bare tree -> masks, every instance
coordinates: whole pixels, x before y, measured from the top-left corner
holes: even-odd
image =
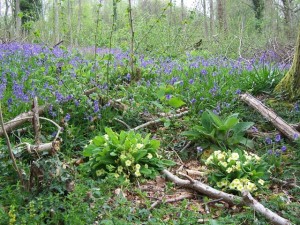
[[[55,43],[58,43],[60,41],[59,28],[59,11],[58,0],[53,0],[53,7],[54,23],[54,33]]]
[[[213,35],[214,29],[214,1],[212,0],[210,0],[210,34]]]
[[[204,26],[206,38],[210,37],[209,36],[208,28],[207,17],[207,13],[206,8],[207,10],[206,4],[206,0],[202,0],[202,5],[204,17]]]
[[[283,11],[285,24],[285,28],[288,38],[291,38],[291,29],[292,19],[292,15],[291,0],[282,0],[283,7]]]
[[[21,37],[21,16],[20,12],[21,14],[20,7],[20,0],[15,0],[15,15],[16,31],[16,38],[19,40]]]
[[[226,0],[217,0],[217,14],[218,18],[219,26],[220,31],[225,31],[226,33],[227,29],[227,25],[226,12],[225,13],[226,5],[225,7]]]

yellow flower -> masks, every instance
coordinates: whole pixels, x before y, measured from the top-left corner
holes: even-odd
[[[251,191],[255,191],[257,188],[255,184],[250,182],[249,181],[245,188],[247,190],[251,192]]]
[[[238,191],[242,191],[244,188],[244,187],[241,183],[237,185],[236,188]]]
[[[225,154],[221,153],[217,155],[218,160],[220,160],[220,161],[224,159],[225,159]]]
[[[260,185],[264,185],[264,183],[265,181],[261,179],[259,179],[258,182]]]
[[[233,159],[231,160],[237,161],[235,160],[239,159],[239,154],[237,153],[232,153],[231,157]]]
[[[109,140],[109,136],[106,134],[103,136],[105,140]]]
[[[141,175],[140,171],[136,171],[135,174],[136,177],[142,176]]]
[[[231,173],[233,170],[233,168],[231,167],[227,168],[226,171],[227,173]]]
[[[118,171],[120,174],[123,170],[123,167],[122,166],[118,166],[117,172]]]
[[[153,157],[151,153],[148,153],[147,157],[148,159],[152,159]]]
[[[130,160],[126,160],[125,163],[126,166],[130,166],[132,162]]]
[[[101,169],[96,171],[96,175],[99,176],[103,175],[105,173],[104,169]]]
[[[225,162],[220,162],[218,163],[224,167],[227,167],[228,164]]]
[[[135,164],[136,170],[140,170],[141,167],[140,164],[136,164],[136,166]]]
[[[140,149],[144,147],[144,145],[139,143],[136,145],[137,149]]]

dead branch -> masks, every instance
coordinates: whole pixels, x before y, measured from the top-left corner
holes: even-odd
[[[4,134],[4,130],[5,128],[6,132],[11,132],[17,127],[23,124],[24,122],[29,121],[31,120],[34,113],[31,111],[27,112],[26,112],[19,115],[13,119],[9,121],[4,124],[4,128],[1,128],[0,132],[0,136],[3,136]],[[50,105],[43,105],[45,106],[38,107],[38,112],[39,114],[43,114],[45,111],[49,106]]]
[[[176,114],[171,115],[166,117],[153,120],[150,121],[146,123],[140,125],[136,127],[131,129],[132,130],[136,131],[142,128],[148,127],[148,126],[156,124],[162,122],[164,119],[179,118],[187,114],[190,111],[183,111],[183,112]]]
[[[182,194],[179,196],[178,196],[171,198],[167,199],[163,200],[165,199],[160,199],[156,201],[150,206],[149,210],[151,210],[162,203],[170,203],[180,201],[185,199],[189,199],[194,198],[194,194],[190,193],[185,193],[187,194]]]
[[[300,186],[299,186],[295,183],[282,180],[281,180],[277,178],[271,177],[270,179],[277,183],[279,183],[283,185],[284,186],[295,188],[296,188],[300,189]]]
[[[28,143],[22,143],[26,145],[26,149],[30,154],[35,153],[40,153],[44,151],[48,151],[52,153],[54,153],[58,151],[60,147],[60,142],[59,140],[55,140],[55,141],[49,143],[45,143],[37,145],[31,145]]]
[[[232,205],[239,205],[241,206],[246,205],[251,207],[256,211],[260,213],[270,220],[275,224],[282,225],[290,225],[291,223],[290,221],[285,219],[281,217],[277,214],[264,207],[263,205],[258,202],[249,194],[248,193],[246,197],[244,196],[243,198],[217,190],[199,181],[195,180],[194,179],[192,183],[190,180],[184,180],[178,177],[167,170],[166,169],[162,171],[165,176],[176,184],[180,186],[195,190],[210,197],[215,199],[219,199],[222,198],[222,200]]]
[[[33,113],[33,117],[32,121],[34,129],[35,135],[35,144],[38,145],[40,144],[40,134],[41,136],[40,127],[39,117],[38,106],[38,102],[37,97],[35,97],[33,103],[33,110],[32,108]]]
[[[251,95],[247,93],[245,94],[241,94],[240,97],[242,101],[243,101],[256,110],[265,118],[273,124],[280,132],[291,140],[294,140],[300,137],[300,133],[288,124],[280,117],[276,115],[274,111],[273,111],[267,107],[260,101],[255,98]]]

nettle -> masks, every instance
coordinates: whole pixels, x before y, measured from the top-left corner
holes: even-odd
[[[191,130],[183,132],[183,135],[188,137],[189,139],[197,141],[202,138],[204,138],[209,142],[208,146],[211,142],[215,144],[219,147],[229,148],[233,149],[239,145],[243,145],[249,148],[253,148],[254,146],[253,141],[245,137],[244,138],[245,132],[255,124],[252,122],[240,122],[238,118],[238,114],[236,113],[231,115],[224,119],[221,118],[213,112],[207,109],[201,116],[201,125],[195,125]],[[204,146],[202,147],[208,147]]]
[[[253,192],[264,185],[266,180],[269,176],[268,168],[269,169],[268,164],[255,154],[244,151],[238,149],[233,152],[232,151],[224,152],[219,150],[212,153],[207,159],[205,163],[210,170],[209,175],[209,182],[213,185],[224,190],[231,190],[240,191],[247,190]]]
[[[126,179],[130,179],[140,177],[149,178],[153,178],[162,170],[167,166],[171,166],[175,164],[173,161],[162,159],[162,156],[157,153],[160,146],[160,142],[154,139],[150,139],[150,133],[144,139],[140,134],[133,131],[122,131],[119,133],[114,132],[111,128],[105,128],[106,135],[96,136],[84,150],[83,155],[90,158],[84,167],[89,169],[92,175],[103,178],[109,175],[113,175],[117,178],[122,177]]]

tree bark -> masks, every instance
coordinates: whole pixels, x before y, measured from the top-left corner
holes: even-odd
[[[226,32],[227,30],[227,22],[225,9],[227,8],[225,6],[226,0],[217,0],[217,11],[219,26],[220,31],[223,32],[223,31]]]
[[[16,28],[16,36],[17,40],[20,40],[21,36],[21,22],[20,11],[21,13],[20,8],[20,0],[15,0],[15,12]]]
[[[204,23],[205,35],[207,39],[209,35],[208,28],[207,17],[206,4],[206,0],[202,0],[202,5],[204,17]]]
[[[298,36],[296,44],[294,56],[292,66],[283,78],[274,89],[274,92],[279,94],[283,94],[286,98],[290,100],[294,100],[299,97],[300,97],[300,29],[298,35]]]
[[[282,0],[283,7],[283,11],[284,17],[285,25],[284,27],[288,38],[291,38],[291,26],[292,16],[291,11],[292,11],[291,7],[291,3],[290,0]]]
[[[210,0],[210,34],[212,37],[214,30],[214,4],[213,0]]]

